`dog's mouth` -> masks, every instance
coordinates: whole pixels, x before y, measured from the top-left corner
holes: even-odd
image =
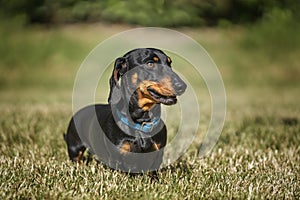
[[[170,86],[169,88],[167,84],[151,81],[143,81],[140,85],[140,87],[139,88],[142,94],[142,98],[146,98],[148,103],[152,102],[153,103],[161,103],[167,105],[172,105],[177,103],[177,99],[176,95],[175,95],[172,87]]]
[[[153,88],[148,86],[147,91],[151,96],[151,97],[157,101],[157,103],[161,103],[165,105],[172,105],[177,103],[177,100],[176,95],[172,94],[168,95],[162,94],[157,91]]]

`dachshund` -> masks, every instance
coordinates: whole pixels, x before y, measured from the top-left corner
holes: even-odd
[[[162,164],[163,158],[164,148],[167,142],[167,128],[163,121],[160,117],[161,113],[161,104],[168,105],[176,104],[177,100],[177,96],[181,95],[185,92],[187,85],[172,69],[171,64],[173,60],[162,51],[154,48],[139,48],[130,51],[123,56],[116,59],[111,77],[109,81],[110,87],[108,100],[108,104],[100,104],[90,105],[78,111],[72,118],[70,122],[64,138],[67,144],[69,157],[72,161],[78,162],[82,161],[84,153],[86,149],[91,153],[96,155],[97,159],[104,164],[112,168],[134,173],[158,170]]]

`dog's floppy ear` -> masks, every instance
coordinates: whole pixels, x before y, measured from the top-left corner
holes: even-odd
[[[125,73],[126,73],[128,66],[127,59],[124,57],[119,57],[121,58],[117,58],[114,64],[114,68],[112,74],[112,75],[109,81],[110,85],[110,91],[108,101],[110,104],[112,94],[115,87],[119,88],[118,82],[120,78]]]

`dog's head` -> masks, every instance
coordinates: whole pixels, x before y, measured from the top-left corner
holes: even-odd
[[[121,83],[123,90],[134,90],[137,97],[139,107],[145,111],[150,110],[153,105],[161,103],[167,105],[171,105],[177,103],[177,96],[183,94],[187,86],[181,78],[172,70],[171,66],[172,60],[162,50],[151,48],[142,48],[140,49],[135,49],[127,53],[122,57],[116,59],[113,72],[110,81],[110,93],[108,101],[111,103],[112,91],[115,87],[120,87],[119,82]]]

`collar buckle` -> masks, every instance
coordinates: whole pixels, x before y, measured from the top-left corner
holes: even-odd
[[[128,120],[126,116],[122,114],[119,110],[116,110],[117,115],[120,121],[125,125],[129,127],[138,131],[146,133],[150,133],[160,122],[160,117],[155,117],[152,121],[148,122],[143,122],[142,124],[131,122]]]
[[[153,123],[155,122],[143,122],[141,125],[139,130],[145,132],[151,132],[153,129],[155,124]],[[149,126],[151,127],[148,127]]]

